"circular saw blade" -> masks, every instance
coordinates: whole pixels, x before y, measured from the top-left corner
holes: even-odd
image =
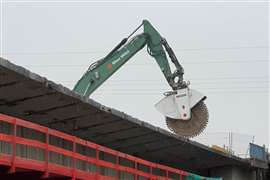
[[[194,106],[191,110],[191,119],[188,120],[174,119],[167,117],[166,116],[166,121],[168,128],[176,134],[182,136],[189,138],[194,137],[200,134],[206,127],[208,123],[208,119],[209,117],[207,108],[204,102],[202,101],[199,102],[199,103]]]

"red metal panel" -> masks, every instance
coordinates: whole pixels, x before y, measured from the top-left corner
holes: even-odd
[[[0,135],[0,141],[2,141],[11,142],[13,137],[11,135],[1,134]]]
[[[12,164],[11,165],[12,160],[12,156],[10,155],[5,154],[1,154],[0,159],[0,163],[1,165],[5,165],[10,167]]]
[[[70,168],[59,165],[51,163],[49,163],[49,173],[53,173],[59,175],[65,176],[72,177],[72,168]]]
[[[98,145],[94,143],[87,141],[77,138],[76,139],[76,143],[86,146],[91,147],[89,148],[97,149],[98,147]]]
[[[72,157],[73,153],[72,155],[72,151],[67,150],[57,147],[56,147],[52,145],[48,145],[49,151],[51,151],[61,154],[71,157]]]
[[[29,139],[27,139],[19,137],[15,137],[15,140],[16,144],[21,144],[30,146],[39,148],[44,149],[45,149],[46,145],[46,143],[42,143],[38,141]]]
[[[76,170],[76,178],[81,179],[97,179],[97,178],[96,174],[89,172],[82,171],[80,170]]]
[[[14,122],[14,120],[15,118],[7,115],[1,114],[0,115],[0,120],[3,121],[8,122],[13,124]]]
[[[28,128],[37,130],[41,132],[45,133],[48,128],[46,127],[41,126],[37,124],[32,123],[25,121],[17,121],[17,127],[18,125],[21,126]]]
[[[49,129],[49,134],[60,137],[66,140],[73,141],[74,140],[74,136],[69,135],[59,131],[51,129]]]
[[[44,166],[45,162],[33,160],[21,158],[22,157],[16,157],[16,168],[26,169],[33,170],[33,169],[37,171],[44,171]]]
[[[76,153],[75,152],[73,157],[80,160],[86,161],[90,163],[97,164],[97,162],[96,158],[95,158],[84,156],[80,154]]]

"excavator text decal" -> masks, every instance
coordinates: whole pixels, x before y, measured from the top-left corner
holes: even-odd
[[[131,51],[127,50],[122,54],[119,56],[121,57],[119,57],[111,63],[113,64],[114,65],[119,62],[122,58],[129,54],[129,52]]]

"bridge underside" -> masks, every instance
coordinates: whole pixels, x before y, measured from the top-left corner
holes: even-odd
[[[0,59],[0,112],[6,114],[36,123],[74,135],[86,140],[92,141],[98,144],[152,161],[170,166],[179,168],[193,172],[202,172],[213,167],[228,166],[238,166],[249,167],[249,161],[232,156],[214,151],[203,145],[175,135],[165,130],[159,128],[137,119],[115,109],[106,107],[91,99],[85,98],[78,95],[61,85],[48,80],[21,67],[15,65],[4,59]]]

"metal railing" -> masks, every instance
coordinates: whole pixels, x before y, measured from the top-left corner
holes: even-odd
[[[16,169],[26,169],[44,172],[44,177],[50,177],[51,174],[55,174],[76,179],[99,179],[106,180],[112,179],[135,180],[175,180],[208,179],[191,174],[185,171],[158,164],[154,163],[117,151],[99,145],[46,127],[6,115],[0,114],[0,165],[9,166],[11,174],[12,173],[16,172]]]

